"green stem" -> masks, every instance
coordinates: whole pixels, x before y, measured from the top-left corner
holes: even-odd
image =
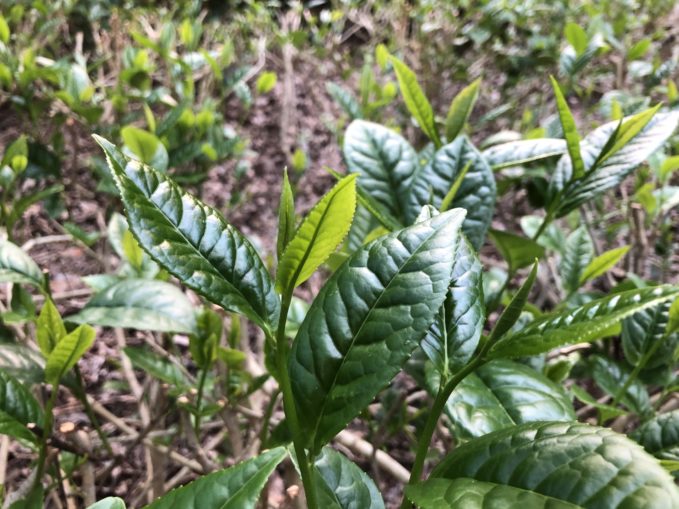
[[[96,415],[89,402],[84,386],[83,377],[77,363],[75,367],[76,379],[76,396],[83,405],[86,414],[101,441],[109,455],[116,456],[105,434],[102,430]]]
[[[201,411],[202,401],[203,397],[204,387],[208,371],[208,369],[206,368],[201,370],[201,374],[197,390],[196,409],[195,423],[194,427],[195,433],[197,438],[200,439]]]
[[[552,222],[553,218],[553,212],[549,211],[548,211],[540,226],[531,240],[536,241],[544,232],[548,225]]]
[[[611,406],[616,406],[627,390],[636,379],[641,371],[646,365],[650,359],[655,353],[663,342],[667,339],[668,334],[664,334],[661,338],[654,342],[650,348],[639,361],[635,366],[630,375],[620,389],[616,392],[612,401]]]
[[[53,419],[53,411],[58,394],[58,386],[51,386],[52,392],[45,408],[44,413],[43,434],[40,446],[37,474],[35,480],[35,486],[39,485],[43,474],[45,470],[45,463],[47,455],[47,446],[52,433]]]
[[[271,399],[267,405],[264,415],[262,419],[263,422],[259,437],[260,440],[259,453],[261,453],[265,446],[264,445],[268,439],[268,435],[271,418],[278,399],[279,390],[277,390],[271,395]]]
[[[485,347],[483,352],[477,356],[460,371],[455,374],[444,386],[440,387],[433,404],[424,427],[418,441],[418,446],[408,485],[418,482],[421,478],[426,457],[430,446],[434,431],[444,407],[451,394],[460,382],[481,365],[485,363],[482,353],[486,351]],[[411,502],[404,496],[400,509],[407,509],[411,507]]]
[[[276,336],[276,357],[284,406],[284,411],[293,439],[293,443],[298,462],[307,502],[308,509],[318,509],[318,505],[310,460],[307,456],[304,446],[303,435],[296,410],[288,368],[288,346],[285,331],[286,320],[292,297],[292,290],[283,295],[280,316]]]

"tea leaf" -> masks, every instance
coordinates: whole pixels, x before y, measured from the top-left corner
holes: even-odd
[[[251,243],[225,220],[220,213],[184,191],[165,175],[147,166],[129,160],[109,142],[99,137],[94,137],[104,150],[126,209],[131,229],[141,246],[162,266],[190,288],[226,309],[244,314],[262,327],[269,329],[277,321],[280,305],[269,273]]]
[[[379,238],[358,250],[330,278],[312,304],[292,346],[289,367],[293,390],[305,438],[312,451],[317,451],[361,411],[398,371],[429,328],[448,291],[457,234],[464,217],[464,211],[456,209],[410,227]]]
[[[416,121],[421,129],[437,148],[442,145],[435,122],[434,114],[431,105],[417,81],[416,75],[405,63],[391,55],[389,59],[393,66],[396,74],[401,92],[405,103],[409,111]]]
[[[310,277],[313,273],[341,243],[348,232],[350,228],[356,205],[356,196],[355,183],[357,175],[349,175],[336,184],[309,212],[287,246],[280,259],[276,279],[276,286],[281,293],[290,292]]]

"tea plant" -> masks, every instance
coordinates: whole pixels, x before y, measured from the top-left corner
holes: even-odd
[[[664,286],[621,292],[514,328],[537,274],[537,264],[488,335],[482,335],[484,316],[479,289],[480,267],[473,250],[460,231],[466,213],[460,208],[441,213],[426,207],[412,225],[380,237],[359,248],[337,269],[311,305],[291,345],[286,334],[286,322],[294,288],[306,280],[337,247],[349,229],[357,197],[355,175],[342,178],[295,229],[292,195],[286,185],[281,204],[277,276],[273,279],[248,241],[213,209],[182,191],[168,176],[129,158],[100,138],[128,215],[130,228],[141,246],[163,267],[206,299],[248,318],[265,332],[271,369],[282,390],[287,422],[309,507],[339,506],[353,503],[370,508],[384,505],[372,482],[345,458],[326,446],[400,370],[421,341],[440,387],[420,439],[407,495],[421,507],[440,507],[474,499],[510,502],[518,496],[533,503],[560,503],[570,507],[616,507],[641,501],[656,507],[673,507],[679,499],[672,479],[651,456],[625,437],[607,429],[575,423],[569,398],[538,373],[505,359],[546,352],[563,345],[599,340],[621,320],[678,298],[679,288]],[[472,384],[471,379],[502,376],[490,366],[500,366],[512,377],[522,377],[523,385],[553,389],[542,403],[536,400],[531,412],[522,412],[511,399],[501,403],[512,420],[492,424],[478,439],[479,428],[466,426],[473,436],[458,434],[464,442],[436,467],[428,481],[419,483],[433,430],[445,406],[464,407],[465,390],[449,401],[452,391]],[[213,473],[171,493],[150,506],[159,507],[174,503],[195,507],[222,507],[237,500],[240,507],[252,507],[268,475],[289,452],[280,447],[228,470]],[[564,476],[576,471],[581,487],[573,491]],[[339,483],[354,486],[348,493],[337,489],[337,472],[349,472]],[[597,466],[603,462],[608,466],[605,477]],[[575,451],[584,461],[571,463]],[[672,333],[677,324],[673,318],[667,332]],[[464,417],[454,421],[464,431]],[[482,466],[500,463],[500,470]],[[617,480],[635,479],[630,485]],[[621,455],[630,460],[616,462]]]
[[[348,174],[332,172],[338,181],[299,222],[293,188],[284,172],[278,212],[278,235],[270,256],[214,209],[180,186],[199,182],[214,163],[241,152],[241,141],[226,129],[220,110],[233,95],[245,112],[253,100],[246,82],[257,74],[233,63],[238,35],[277,29],[275,12],[255,2],[240,7],[228,29],[202,19],[200,2],[182,2],[155,16],[142,10],[120,52],[89,53],[91,30],[124,13],[96,0],[69,5],[68,23],[84,27],[85,49],[55,60],[56,40],[43,38],[53,8],[34,1],[35,15],[15,5],[0,20],[0,82],[18,108],[35,120],[57,107],[56,125],[70,117],[120,143],[95,136],[106,157],[100,186],[120,196],[126,215],[111,214],[105,236],[118,263],[83,278],[92,291],[83,307],[59,314],[48,276],[13,240],[16,225],[28,206],[61,190],[60,185],[33,193],[30,181],[49,143],[58,162],[63,155],[60,131],[45,146],[21,136],[7,147],[0,162],[1,209],[0,282],[7,285],[7,302],[0,302],[0,431],[20,447],[29,476],[4,499],[4,508],[35,508],[77,497],[87,506],[108,492],[99,487],[142,446],[150,478],[127,500],[111,497],[90,505],[90,509],[138,507],[250,508],[268,500],[267,481],[275,471],[298,472],[308,508],[385,508],[378,483],[333,445],[360,420],[368,426],[374,460],[394,428],[415,452],[400,459],[408,468],[401,507],[518,507],[609,508],[678,506],[679,412],[674,407],[679,329],[679,289],[672,282],[673,209],[679,202],[671,174],[679,167],[670,142],[677,125],[676,90],[667,86],[668,108],[638,94],[666,78],[659,61],[643,66],[642,56],[655,51],[656,41],[634,43],[626,29],[642,23],[627,13],[608,23],[605,7],[587,5],[590,24],[565,23],[566,49],[558,54],[560,35],[546,37],[534,14],[579,16],[578,5],[545,9],[540,1],[498,9],[498,2],[465,2],[439,17],[430,3],[414,3],[408,13],[408,34],[389,34],[384,40],[432,36],[422,55],[435,53],[446,22],[461,27],[449,57],[458,71],[470,62],[459,57],[461,45],[492,46],[499,65],[514,74],[526,64],[560,66],[564,89],[552,78],[557,121],[534,128],[535,117],[523,114],[523,133],[493,133],[477,146],[475,104],[485,91],[480,78],[462,89],[439,117],[412,70],[378,43],[374,56],[380,69],[396,77],[406,109],[428,142],[406,141],[399,117],[383,119],[395,109],[396,82],[378,77],[370,59],[361,69],[357,97],[344,87],[329,83],[328,91],[351,120],[341,141]],[[78,362],[96,342],[116,342],[117,357],[106,363],[122,374],[105,383],[128,390],[140,409],[135,430],[109,412],[86,389]],[[321,59],[351,36],[363,4],[348,12],[295,4],[290,10],[306,27],[286,27],[278,37],[300,49],[311,43]],[[620,71],[647,80],[628,94],[605,95],[599,110],[613,121],[591,130],[569,109],[568,95],[591,97],[590,72],[608,54],[625,57]],[[609,225],[608,231],[629,233],[630,240],[604,247],[595,233],[615,213],[605,210],[612,191],[622,190],[624,206],[636,207],[635,224]],[[540,212],[522,217],[510,231],[500,230],[496,202],[519,185]],[[61,430],[56,410],[66,394],[76,399],[95,440],[89,447]],[[640,268],[644,255],[632,234],[646,227],[663,265],[649,278]],[[197,479],[165,494],[166,457],[183,465],[170,485]],[[312,288],[330,274],[309,304],[300,298],[298,288],[313,277]],[[401,382],[409,376],[420,391],[407,408]],[[265,72],[256,83],[259,94],[272,90],[277,75]],[[488,237],[507,268],[489,267]],[[39,29],[35,51],[21,50],[33,25]],[[113,68],[109,88],[89,76]],[[293,156],[295,170],[308,167],[304,151]],[[120,444],[109,426],[132,430]],[[518,52],[504,33],[527,43]],[[105,468],[88,478],[93,462]],[[207,439],[220,444],[205,452]]]

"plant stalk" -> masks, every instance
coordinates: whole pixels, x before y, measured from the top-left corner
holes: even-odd
[[[292,290],[283,295],[279,320],[276,336],[276,357],[284,406],[284,411],[293,439],[293,443],[298,462],[306,498],[308,509],[318,509],[318,505],[313,477],[313,471],[305,450],[301,428],[296,410],[288,368],[288,346],[285,331],[286,320],[292,297]]]
[[[115,456],[115,455],[106,435],[101,428],[100,424],[87,398],[82,374],[77,364],[74,369],[76,375],[77,399],[79,399],[83,406],[86,414],[106,450],[111,456]]]
[[[637,379],[638,375],[658,349],[667,338],[669,334],[665,333],[662,337],[654,343],[651,347],[637,363],[625,382],[615,394],[611,404],[614,408],[619,402],[633,382]]]
[[[44,410],[43,436],[41,441],[37,469],[37,473],[35,479],[35,486],[38,486],[45,470],[45,464],[47,456],[47,450],[48,442],[52,434],[53,418],[53,411],[58,394],[59,386],[51,386],[52,392]]]
[[[201,374],[197,390],[196,409],[195,423],[194,427],[196,438],[200,441],[201,410],[205,382],[207,375],[209,369],[205,368],[201,370]]]
[[[430,446],[434,431],[444,407],[451,394],[460,382],[481,365],[486,362],[481,354],[477,356],[440,388],[437,394],[426,422],[418,441],[418,446],[408,485],[418,482],[421,478],[427,454]],[[404,496],[400,509],[407,509],[411,507],[411,502]]]

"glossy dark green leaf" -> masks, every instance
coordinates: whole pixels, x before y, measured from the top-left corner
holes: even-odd
[[[562,155],[567,151],[565,140],[554,138],[538,138],[534,139],[521,140],[498,144],[483,150],[482,154],[488,163],[494,170],[521,165],[539,160]]]
[[[176,286],[167,282],[136,279],[126,279],[109,287],[95,295],[80,312],[66,318],[71,322],[102,326],[127,328],[165,332],[191,333],[196,330],[195,311],[185,294]]]
[[[92,345],[95,338],[95,331],[89,325],[81,325],[61,339],[52,350],[46,360],[45,369],[45,381],[56,387],[63,376],[74,367],[77,362]]]
[[[591,367],[592,376],[599,387],[612,397],[615,398],[626,383],[631,374],[631,370],[612,359],[597,355],[588,358],[588,362]],[[639,415],[646,415],[651,409],[651,405],[648,393],[644,385],[639,379],[635,379],[621,396],[619,400],[625,407]]]
[[[535,259],[540,259],[544,256],[545,250],[541,245],[530,239],[507,232],[496,230],[489,230],[489,236],[502,255],[505,260],[508,264],[510,273],[514,273],[519,269],[526,267],[534,263]]]
[[[182,370],[174,363],[167,358],[161,356],[156,352],[144,347],[127,347],[123,350],[129,358],[134,367],[179,390],[185,390],[192,386],[191,382],[187,378]]]
[[[493,172],[479,152],[466,136],[458,136],[455,140],[439,149],[417,175],[413,182],[405,218],[409,225],[415,219],[424,205],[430,204],[438,209],[461,172],[470,165],[464,178],[452,201],[451,207],[467,209],[467,216],[462,230],[476,250],[481,246],[493,215],[496,196],[496,187]]]
[[[308,279],[314,272],[336,249],[343,241],[350,228],[356,205],[356,175],[349,175],[340,181],[314,206],[304,219],[285,249],[279,261],[276,277],[276,287],[283,294],[291,293],[293,289]]]
[[[541,421],[576,421],[571,400],[563,388],[528,366],[507,360],[497,360],[484,365],[463,380],[454,391],[445,406],[445,411],[451,420],[456,437],[460,440],[467,440],[523,423]]]
[[[627,410],[619,407],[615,407],[607,404],[601,403],[589,393],[576,384],[573,384],[570,388],[570,390],[574,396],[576,398],[580,401],[597,409],[602,422],[605,422],[610,419],[616,417],[627,414]]]
[[[163,174],[143,165],[130,161],[111,144],[98,136],[97,141],[104,150],[127,211],[131,229],[142,247],[161,265],[185,284],[211,301],[229,310],[244,314],[262,327],[269,328],[278,318],[280,303],[268,271],[250,242],[223,219],[221,214],[182,190]]]
[[[665,143],[675,130],[679,119],[679,112],[657,113],[645,127],[624,146],[601,163],[594,171],[588,172],[586,176],[564,190],[556,214],[560,217],[606,190],[619,185],[635,168],[647,160],[649,156]],[[618,128],[619,122],[611,122],[598,128],[584,138],[581,149],[586,171],[590,168],[606,145],[611,135]],[[557,166],[557,170],[550,184],[552,193],[564,189],[573,172],[569,160],[562,158]]]
[[[669,320],[669,311],[671,303],[668,301],[658,306],[642,311],[622,321],[622,344],[626,359],[633,365],[637,365],[652,347],[657,349],[646,362],[645,368],[657,368],[672,362],[675,350],[679,345],[679,333],[672,333],[666,336],[666,332]],[[658,342],[663,342],[657,348],[653,345]]]
[[[452,480],[444,479],[432,479],[406,487],[406,493],[409,499],[420,509],[554,509],[581,509],[581,506],[562,501],[537,493],[507,485],[480,481],[473,479],[460,477]]]
[[[36,324],[36,341],[44,357],[47,357],[57,344],[67,333],[61,317],[51,298],[47,298],[38,317]]]
[[[605,335],[611,328],[622,320],[636,313],[679,297],[679,288],[667,285],[655,287],[621,292],[593,301],[571,310],[549,314],[535,320],[522,329],[502,338],[491,349],[489,354],[491,358],[509,358],[543,353],[562,345],[593,341]]]
[[[395,132],[381,125],[360,120],[356,120],[350,124],[345,133],[343,151],[349,171],[361,175],[357,185],[376,201],[385,207],[389,214],[400,220],[404,218],[404,209],[410,195],[410,188],[414,177],[419,168],[417,155],[408,142]]]
[[[279,260],[286,247],[294,235],[295,229],[295,209],[293,192],[288,177],[287,169],[284,170],[283,179],[278,212],[278,225],[277,248],[277,256]]]
[[[440,373],[446,376],[455,372],[468,362],[477,347],[485,321],[485,312],[482,283],[482,266],[477,256],[464,236],[460,235],[457,241],[451,279],[448,294],[431,327],[421,343],[422,348]]]
[[[517,488],[537,493],[589,509],[619,509],[647,507],[657,509],[671,509],[679,506],[679,492],[671,477],[656,460],[631,440],[608,429],[577,423],[543,423],[525,424],[489,434],[461,445],[445,458],[432,472],[431,477],[450,479],[468,478]]]
[[[360,105],[356,99],[349,90],[335,83],[329,82],[326,85],[326,89],[329,94],[342,109],[349,116],[351,120],[359,119],[363,117]]]
[[[398,371],[429,328],[447,293],[450,280],[457,234],[464,217],[464,211],[453,210],[407,228],[382,237],[359,249],[328,281],[312,304],[292,346],[289,366],[294,394],[304,434],[313,451],[317,451],[362,410]]]
[[[462,131],[470,116],[478,97],[481,79],[479,78],[460,91],[453,100],[448,111],[445,122],[445,136],[448,141],[453,141]]]
[[[594,253],[594,247],[590,235],[585,227],[581,226],[568,235],[559,268],[563,286],[568,294],[573,293],[580,287],[583,273],[592,260]]]
[[[115,497],[108,497],[88,507],[87,509],[126,509],[125,503],[122,499]]]
[[[652,419],[644,423],[629,436],[635,440],[644,447],[645,450],[659,459],[666,460],[679,461],[679,410],[675,410],[670,412],[658,415]]]
[[[16,378],[25,383],[39,383],[43,381],[44,360],[40,353],[24,344],[0,343],[0,370]]]
[[[441,142],[435,122],[435,119],[432,107],[417,81],[416,75],[405,63],[391,55],[389,59],[395,71],[403,99],[409,111],[417,122],[420,128],[424,133],[434,144],[437,148],[441,146]]]
[[[324,447],[315,462],[315,467],[317,471],[316,481],[320,507],[327,509],[384,509],[384,503],[381,495],[372,479],[355,464],[342,454],[328,447]]]
[[[280,447],[265,452],[258,456],[227,469],[211,473],[188,484],[172,491],[145,507],[145,509],[254,509],[261,491],[269,477],[276,467],[287,455],[287,448]]]
[[[44,287],[44,279],[41,270],[28,254],[23,251],[20,247],[6,240],[0,239],[0,282],[24,283],[34,285],[40,288]]]
[[[28,429],[27,425],[32,424],[42,427],[43,419],[43,413],[39,404],[28,389],[18,380],[0,369],[0,433],[17,438],[21,438],[36,443],[38,436]]]

